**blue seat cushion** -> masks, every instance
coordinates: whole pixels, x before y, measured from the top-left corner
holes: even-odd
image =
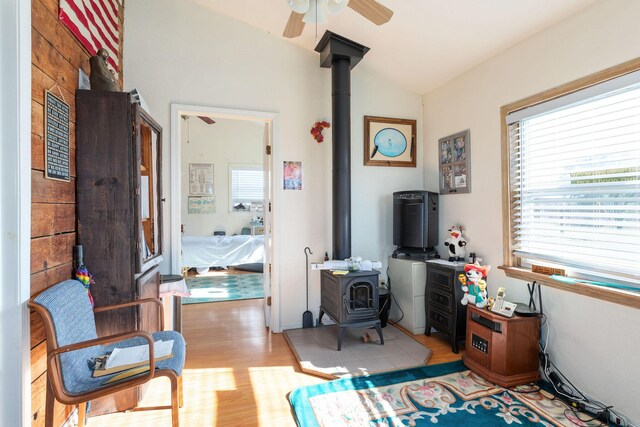
[[[145,338],[137,337],[108,345],[91,347],[63,354],[61,358],[63,384],[69,394],[76,395],[99,389],[107,385],[107,381],[119,373],[97,377],[93,377],[92,359],[109,354],[115,347],[122,348],[147,344]],[[173,340],[172,357],[155,363],[156,369],[172,369],[179,377],[184,366],[186,348],[184,339],[180,333],[173,331],[152,332],[153,341],[166,340]],[[142,376],[148,374],[145,372],[138,375]]]
[[[86,290],[81,282],[77,280],[67,280],[47,289],[34,298],[34,302],[48,310],[52,320],[58,346],[64,346],[97,338],[93,309]]]

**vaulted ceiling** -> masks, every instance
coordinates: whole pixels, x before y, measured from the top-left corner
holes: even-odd
[[[423,94],[481,63],[495,54],[568,17],[597,0],[376,0],[395,12],[388,23],[378,26],[365,19],[350,8],[343,9],[338,15],[329,15],[327,24],[307,23],[300,37],[289,39],[281,36],[291,11],[286,0],[190,0],[258,28],[311,51],[326,29],[330,30],[371,48],[362,64],[387,78],[416,93]]]

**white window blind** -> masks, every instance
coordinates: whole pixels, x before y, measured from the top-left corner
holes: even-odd
[[[264,172],[261,166],[255,165],[230,165],[230,182],[231,206],[235,207],[241,203],[246,209],[246,211],[254,211],[256,206],[262,206],[264,199]]]
[[[511,220],[512,244],[515,256],[520,257],[524,264],[548,263],[571,267],[589,276],[623,281],[638,284],[640,267],[640,85],[637,78],[636,83],[588,98],[542,111],[531,109],[532,115],[507,116],[511,154],[510,165],[512,216]]]

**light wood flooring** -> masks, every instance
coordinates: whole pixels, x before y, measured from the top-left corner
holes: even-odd
[[[263,299],[184,305],[183,310],[183,333],[188,344],[186,366],[183,374],[184,390],[184,405],[179,412],[182,427],[273,426],[296,426],[287,400],[287,393],[300,386],[320,383],[327,380],[302,373],[282,334],[271,334],[264,328]],[[87,427],[140,426],[159,427],[171,425],[170,411],[166,409],[143,410],[88,418]],[[429,364],[441,363],[459,359],[463,353],[453,354],[447,339],[433,333],[431,337],[415,336],[433,351]],[[167,379],[160,378],[153,381],[140,407],[148,407],[168,405],[170,401],[169,384]]]

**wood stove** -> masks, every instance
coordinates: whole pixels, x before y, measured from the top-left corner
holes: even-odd
[[[379,310],[378,271],[365,271],[351,272],[345,275],[335,275],[330,271],[324,269],[321,273],[321,304],[319,312],[319,323],[323,322],[322,318],[325,313],[338,325],[338,350],[341,351],[341,344],[345,329],[349,327],[375,327],[380,338],[381,344],[384,344],[379,316]]]
[[[369,48],[330,31],[326,31],[314,50],[320,54],[320,67],[331,69],[332,92],[332,176],[332,195],[333,259],[343,260],[351,257],[351,113],[350,109],[351,89],[350,72],[360,61],[369,50]],[[328,271],[321,271],[321,303],[318,322],[320,323],[324,314],[328,314],[338,325],[338,350],[340,350],[345,327],[375,327],[380,337],[381,344],[384,344],[378,310],[378,271],[352,272],[346,275],[334,275]]]

